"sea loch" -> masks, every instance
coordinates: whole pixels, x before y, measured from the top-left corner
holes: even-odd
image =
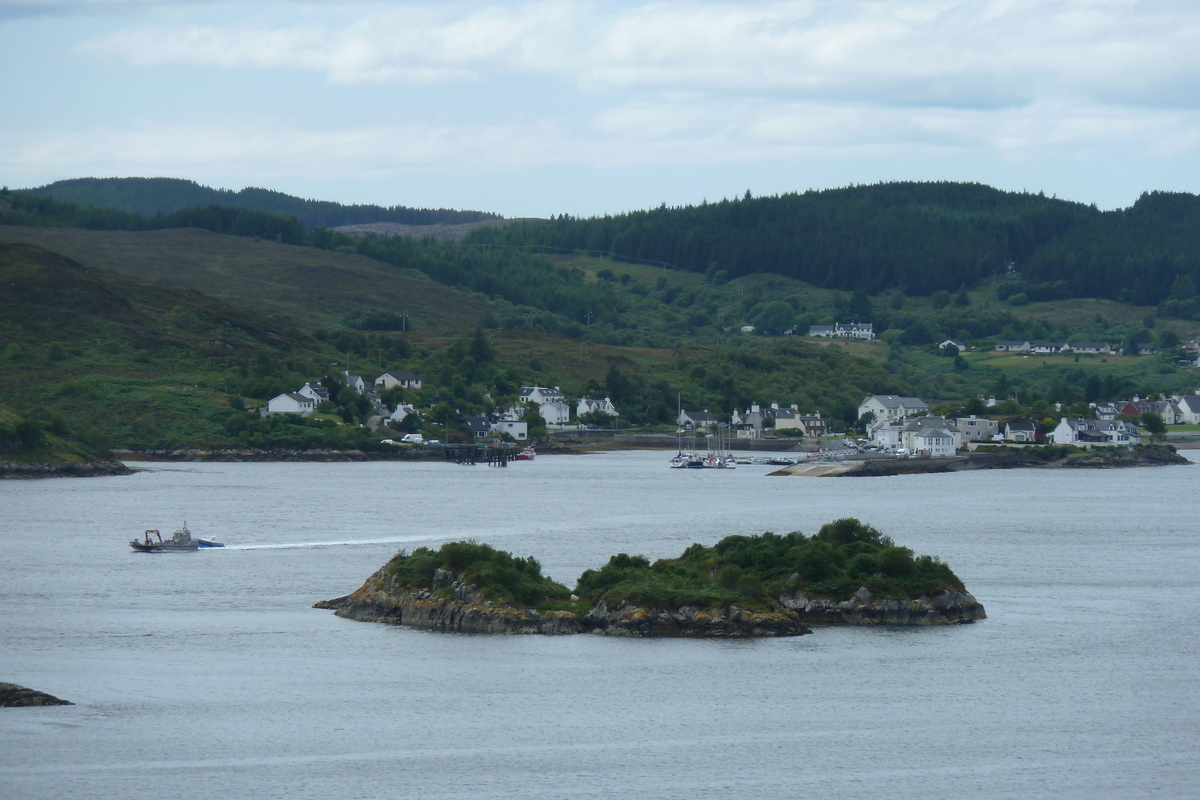
[[[1193,466],[1109,471],[1000,471],[812,481],[765,477],[768,467],[718,471],[668,470],[662,453],[612,453],[586,457],[549,457],[500,469],[442,464],[154,464],[132,477],[0,482],[0,679],[45,691],[78,705],[0,710],[0,787],[5,798],[310,798],[603,797],[676,798],[1181,797],[1194,793],[1194,764],[1200,756],[1200,643],[1190,619],[1200,600],[1199,471]],[[621,551],[661,558],[732,533],[806,530],[841,516],[858,516],[909,548],[944,558],[987,609],[988,619],[973,625],[932,628],[823,628],[799,638],[728,641],[460,635],[353,622],[308,606],[347,593],[399,549],[469,536],[542,561],[544,571],[566,584]],[[146,527],[173,528],[185,519],[194,534],[226,542],[225,550],[176,554],[133,554],[126,541]]]

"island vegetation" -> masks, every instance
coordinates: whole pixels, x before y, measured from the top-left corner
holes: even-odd
[[[746,636],[807,633],[807,624],[940,624],[984,618],[983,610],[947,564],[929,556],[919,556],[857,519],[845,518],[826,524],[811,538],[800,532],[729,536],[711,546],[694,544],[677,558],[651,561],[641,555],[616,554],[600,569],[585,570],[572,591],[541,574],[539,563],[472,541],[447,543],[435,551],[426,547],[398,554],[352,595],[316,604],[351,618],[442,629],[488,632],[571,633],[588,631],[618,635]]]

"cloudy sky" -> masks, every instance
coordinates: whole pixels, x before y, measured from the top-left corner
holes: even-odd
[[[0,0],[0,183],[20,188],[82,176],[173,176],[225,188],[258,185],[302,196],[341,201],[486,209],[509,216],[590,215],[752,193],[758,195],[890,180],[965,180],[1119,208],[1150,188],[1200,192],[1200,4],[1194,0],[821,0],[737,2],[503,1],[452,2],[207,2],[203,0]]]

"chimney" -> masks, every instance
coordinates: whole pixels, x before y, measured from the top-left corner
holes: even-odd
[[[778,409],[779,411],[779,405],[776,401],[771,404],[772,409],[777,411]]]

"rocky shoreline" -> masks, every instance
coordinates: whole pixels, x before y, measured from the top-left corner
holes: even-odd
[[[581,633],[633,637],[735,638],[794,636],[812,633],[811,626],[858,625],[934,625],[968,623],[987,618],[982,605],[967,592],[943,592],[933,596],[903,600],[875,598],[864,586],[848,600],[809,599],[799,592],[781,598],[778,611],[752,611],[732,606],[721,609],[701,609],[687,606],[676,609],[648,609],[625,603],[610,611],[603,601],[583,615],[563,610],[539,611],[492,604],[453,573],[440,569],[434,575],[433,589],[395,592],[394,579],[384,567],[375,573],[356,591],[346,596],[317,603],[312,607],[331,610],[338,616],[359,621],[376,622],[451,632],[563,635]]]
[[[774,476],[849,477],[929,474],[992,469],[1115,469],[1187,465],[1194,463],[1169,446],[1161,446],[1091,452],[1046,460],[1035,452],[1016,448],[991,452],[978,452],[941,458],[877,459],[802,462],[768,473]]]
[[[75,705],[70,702],[45,693],[10,683],[0,682],[0,707],[22,707],[56,705]]]
[[[50,463],[35,463],[0,461],[0,479],[22,479],[68,477],[87,477],[125,475],[133,474],[134,470],[119,461],[95,463],[74,463],[70,462]]]

